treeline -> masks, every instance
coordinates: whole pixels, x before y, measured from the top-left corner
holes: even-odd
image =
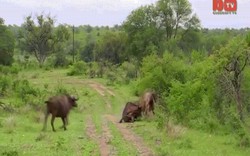
[[[130,14],[121,26],[105,27],[80,26],[74,28],[74,42],[72,26],[64,25],[54,26],[54,19],[47,15],[31,16],[27,17],[22,26],[5,26],[2,19],[0,26],[0,63],[6,65],[17,64],[24,68],[43,67],[47,68],[62,67],[69,67],[68,75],[84,75],[91,78],[98,77],[106,77],[110,85],[117,83],[129,83],[134,86],[134,93],[138,95],[147,89],[154,89],[159,96],[157,119],[159,126],[164,127],[169,121],[217,133],[236,133],[239,138],[241,146],[250,146],[248,123],[250,111],[250,69],[249,65],[250,49],[250,35],[249,28],[237,29],[207,29],[201,27],[198,17],[192,11],[190,3],[186,0],[160,0],[154,4],[140,7]]]

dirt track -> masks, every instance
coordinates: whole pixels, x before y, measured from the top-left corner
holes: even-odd
[[[142,138],[138,136],[127,127],[127,123],[118,123],[119,119],[113,115],[109,114],[105,114],[107,115],[103,115],[102,131],[102,135],[98,136],[96,133],[95,127],[91,119],[89,121],[87,124],[87,135],[97,141],[99,145],[100,151],[100,152],[102,156],[115,155],[115,152],[109,143],[112,138],[112,136],[109,129],[107,125],[107,121],[108,121],[115,125],[122,135],[124,139],[125,140],[135,146],[141,156],[152,156],[154,155],[152,151],[144,142]],[[111,108],[111,103],[104,97],[108,95],[115,96],[114,92],[109,89],[101,84],[96,82],[91,81],[87,83],[91,88],[97,92],[103,98],[108,108]]]

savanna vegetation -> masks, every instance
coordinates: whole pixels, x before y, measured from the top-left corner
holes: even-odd
[[[201,27],[198,16],[192,10],[190,3],[186,0],[160,0],[154,4],[140,7],[131,12],[122,25],[94,27],[89,25],[74,27],[66,24],[55,25],[55,19],[45,13],[35,16],[27,16],[21,26],[4,24],[4,19],[0,18],[0,142],[0,155],[99,155],[108,150],[110,155],[143,155],[137,146],[144,145],[150,149],[154,155],[249,155],[250,151],[250,28],[234,29],[209,29]],[[53,95],[66,93],[75,95],[79,97],[78,108],[73,109],[69,116],[69,124],[67,132],[60,129],[61,120],[56,119],[55,126],[58,130],[55,134],[48,125],[47,131],[42,132],[45,105],[44,101]],[[155,114],[152,118],[143,118],[132,124],[118,124],[122,110],[126,102],[136,100],[147,89],[154,90],[158,95]],[[133,132],[132,138],[126,139],[127,132]]]

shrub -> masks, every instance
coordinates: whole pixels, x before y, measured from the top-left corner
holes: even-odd
[[[69,72],[67,74],[68,76],[79,75],[83,75],[87,73],[87,65],[86,63],[82,61],[79,61],[75,63],[71,66],[70,67]]]
[[[97,62],[89,62],[88,65],[87,76],[88,74],[89,78],[94,78],[98,76],[99,66]]]
[[[140,76],[137,82],[138,82],[134,92],[137,94],[141,94],[145,90],[149,88],[152,89],[156,90],[159,94],[166,93],[166,97],[167,96],[171,86],[171,81],[173,80],[177,80],[181,82],[185,81],[186,68],[184,62],[175,57],[171,54],[167,53],[165,53],[162,59],[155,54],[152,54],[148,56],[143,59],[142,66],[140,70]]]
[[[19,155],[17,151],[15,150],[12,150],[8,151],[4,151],[2,154],[2,156],[18,156]]]
[[[2,94],[2,96],[6,93],[7,89],[11,86],[11,77],[9,76],[1,75],[0,78],[0,97]]]
[[[55,94],[68,94],[68,91],[60,81],[55,88],[54,91],[55,89]]]
[[[7,75],[16,74],[17,75],[20,70],[20,66],[19,68],[17,64],[13,64],[12,66],[4,66],[0,65],[0,73],[5,74],[3,75]]]
[[[14,82],[12,87],[15,92],[16,95],[21,99],[23,100],[21,101],[27,102],[31,99],[38,96],[39,95],[39,91],[38,89],[31,86],[29,82],[30,81],[24,80],[18,80],[14,81]]]
[[[123,62],[121,66],[120,67],[121,71],[123,74],[122,73],[123,80],[126,84],[130,82],[129,81],[136,78],[137,76],[137,70],[136,65],[131,62]]]

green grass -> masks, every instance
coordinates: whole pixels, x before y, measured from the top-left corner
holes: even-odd
[[[59,90],[66,90],[79,97],[78,106],[71,111],[69,117],[69,124],[66,131],[60,128],[62,122],[60,118],[56,118],[54,125],[57,132],[53,132],[50,125],[50,117],[48,121],[47,131],[42,132],[43,122],[43,114],[42,110],[37,110],[27,105],[22,107],[23,101],[13,96],[8,96],[0,99],[4,103],[21,106],[12,113],[6,112],[0,108],[0,155],[23,155],[27,156],[32,155],[40,156],[47,155],[55,156],[60,155],[100,155],[98,142],[89,138],[86,134],[86,126],[87,120],[90,116],[96,128],[97,135],[102,135],[102,124],[105,119],[102,115],[109,114],[116,116],[118,121],[125,104],[129,101],[134,101],[139,98],[132,94],[133,86],[123,85],[105,86],[114,92],[115,96],[111,95],[105,91],[105,96],[102,96],[88,85],[86,81],[93,81],[105,85],[107,81],[104,79],[87,79],[82,76],[66,76],[67,69],[47,70],[40,69],[38,70],[21,71],[17,77],[21,79],[27,79],[33,87],[41,89],[43,93],[42,99],[37,103],[41,108],[45,107],[44,102],[48,97],[53,95]],[[217,135],[208,133],[201,131],[185,128],[179,133],[173,124],[173,132],[168,134],[166,130],[159,129],[154,119],[150,120],[141,119],[140,121],[134,123],[131,130],[144,139],[146,145],[151,148],[156,154],[161,156],[172,155],[176,156],[189,155],[213,155],[240,156],[249,155],[250,148],[242,148],[237,145],[238,141],[234,135]],[[115,150],[115,155],[138,155],[138,152],[132,144],[125,141],[119,130],[112,123],[108,122],[108,127],[112,136],[112,138],[109,143]],[[107,107],[106,102],[111,103],[111,108]],[[32,100],[37,97],[33,97],[29,99]]]
[[[96,143],[88,139],[85,134],[85,116],[72,110],[69,120],[69,124],[67,132],[60,128],[62,124],[61,119],[57,117],[54,124],[57,132],[55,134],[52,130],[48,121],[47,129],[44,133],[42,130],[43,123],[36,120],[35,113],[27,112],[23,112],[19,114],[12,114],[14,115],[6,114],[1,117],[1,121],[4,128],[0,128],[0,139],[1,137],[0,146],[1,147],[0,153],[16,151],[19,155],[67,155],[71,154],[76,155],[81,155],[84,153],[88,153],[84,155],[89,155],[89,153],[95,153],[97,156],[99,152]],[[7,120],[8,122],[4,121]]]
[[[115,126],[115,125],[110,122],[108,122],[109,130],[110,128],[112,135],[113,133],[113,137],[110,143],[112,145],[115,147],[117,156],[124,156],[139,155],[138,151],[135,148],[132,144],[124,140],[124,139],[119,131]]]
[[[212,155],[225,156],[223,155],[230,156],[246,156],[250,154],[250,149],[241,148],[237,145],[237,141],[233,135],[216,135],[203,132],[186,128],[183,127],[183,131],[182,131],[178,138],[169,136],[166,130],[161,130],[157,128],[156,122],[140,121],[133,125],[133,131],[137,133],[139,136],[143,137],[146,143],[159,155],[169,155],[184,156],[182,155],[189,156],[196,156],[205,155],[209,156]],[[180,133],[178,130],[174,133]]]

